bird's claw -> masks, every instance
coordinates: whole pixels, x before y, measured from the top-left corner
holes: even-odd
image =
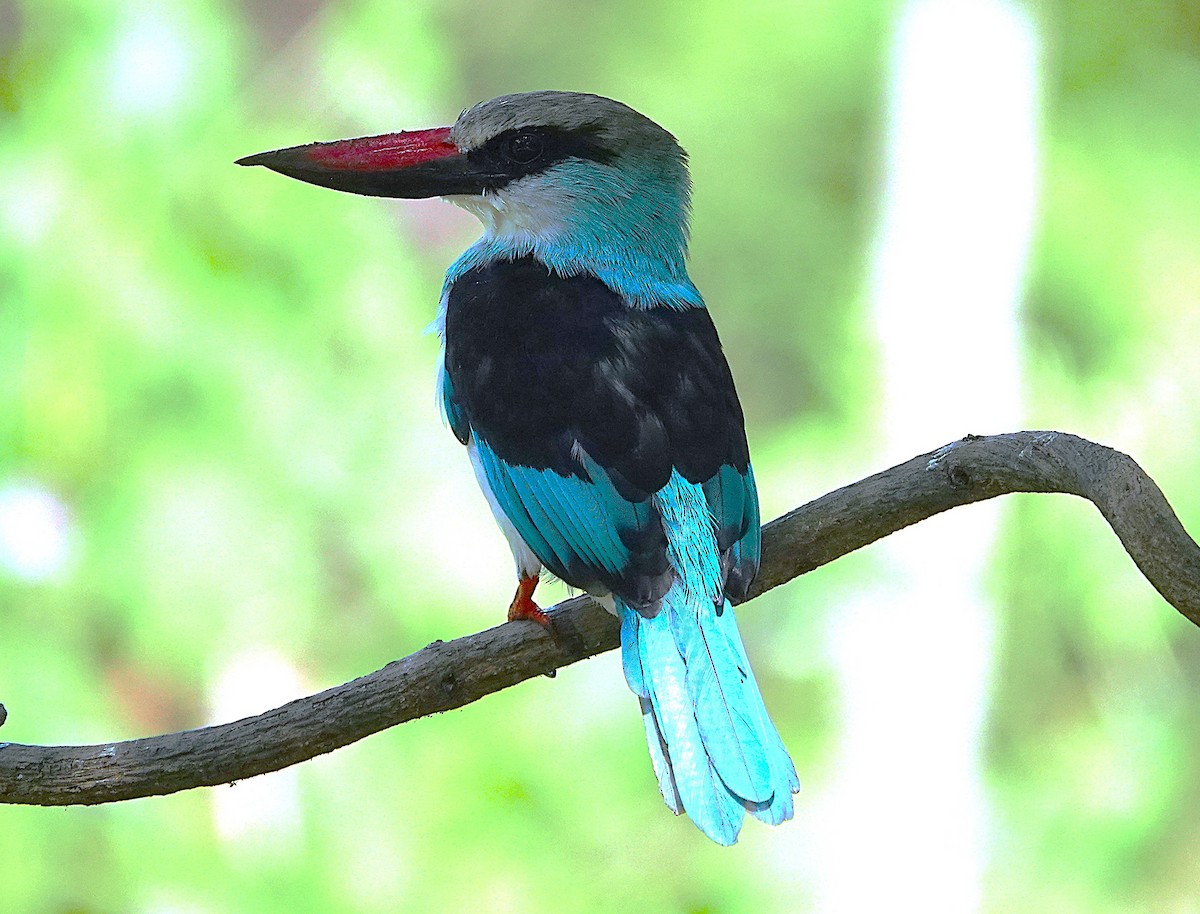
[[[521,578],[507,614],[508,621],[529,620],[533,621],[548,629],[552,628],[551,617],[533,601],[532,596],[539,580],[536,576]]]
[[[521,578],[507,614],[508,621],[529,620],[540,625],[550,636],[556,645],[564,652],[571,655],[582,656],[584,651],[584,643],[581,635],[566,618],[561,617],[556,621],[551,615],[534,603],[532,596],[539,579],[535,576]],[[552,670],[545,675],[553,678],[556,672]]]

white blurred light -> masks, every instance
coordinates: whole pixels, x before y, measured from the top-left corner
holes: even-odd
[[[462,450],[437,419],[430,418],[409,430],[418,446],[405,456],[406,464],[428,494],[427,500],[412,500],[405,489],[398,490],[394,511],[388,512],[394,519],[394,538],[402,543],[417,567],[428,569],[429,577],[466,605],[478,607],[498,624],[503,618],[516,580],[512,556],[472,476],[470,466]],[[546,600],[544,584],[538,593],[539,600]],[[435,415],[439,405],[429,410],[428,417]],[[462,556],[469,556],[471,561],[464,563]]]
[[[886,380],[885,431],[893,452],[907,459],[911,445],[926,450],[969,432],[1000,431],[1021,413],[1016,307],[1020,295],[1037,194],[1037,48],[1032,23],[1004,0],[915,0],[902,21],[898,37],[885,205],[875,267],[874,298]]]
[[[885,197],[872,289],[883,370],[883,420],[888,460],[907,458],[970,433],[1014,431],[1022,414],[1017,312],[1037,197],[1037,41],[1029,17],[1004,0],[911,0],[900,20],[895,44]],[[818,908],[827,913],[874,911],[969,912],[981,908],[989,824],[978,755],[991,678],[994,624],[982,580],[999,520],[997,504],[961,508],[896,535],[877,552],[887,564],[887,584],[845,609],[834,637],[844,724],[834,785],[821,804],[822,840],[817,844]]]
[[[31,166],[0,172],[0,227],[18,243],[29,246],[36,244],[44,237],[61,211],[64,194],[59,177],[48,168]]]
[[[32,581],[48,579],[62,570],[71,555],[72,525],[68,509],[53,493],[32,483],[10,483],[0,488],[0,566],[19,578]]]
[[[191,81],[195,52],[179,24],[164,18],[160,10],[134,9],[120,33],[113,53],[110,89],[110,99],[118,112],[133,115],[161,115],[176,109],[183,99]]]
[[[292,847],[297,839],[301,822],[298,774],[294,767],[236,783],[228,788],[217,788],[212,792],[213,814],[217,832],[222,840],[254,844],[277,853]],[[277,652],[267,649],[251,649],[237,654],[222,668],[211,688],[212,723],[228,722],[263,712],[307,694],[297,669]]]

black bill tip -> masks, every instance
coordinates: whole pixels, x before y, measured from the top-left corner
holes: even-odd
[[[268,166],[275,155],[275,152],[265,152],[242,157],[236,160],[234,164],[241,166],[252,166],[261,165]]]

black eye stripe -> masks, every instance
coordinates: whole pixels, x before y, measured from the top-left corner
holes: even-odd
[[[544,171],[554,165],[572,158],[594,161],[606,164],[615,159],[615,154],[600,141],[598,128],[591,126],[568,129],[553,127],[531,126],[504,131],[467,154],[472,165],[488,176],[488,185],[493,189],[501,187],[513,180]]]

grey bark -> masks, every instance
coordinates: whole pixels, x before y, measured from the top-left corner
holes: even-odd
[[[0,742],[0,802],[39,805],[98,804],[230,782],[293,765],[400,723],[465,705],[491,693],[619,646],[616,620],[590,600],[580,596],[553,607],[557,639],[532,622],[509,623],[449,642],[436,642],[373,673],[256,716],[226,724],[122,742],[89,746],[38,746]],[[762,565],[747,600],[898,530],[950,508],[1014,492],[1060,492],[1093,501],[1145,577],[1167,601],[1192,622],[1200,625],[1200,549],[1186,532],[1158,487],[1128,455],[1066,433],[1026,431],[986,437],[971,436],[815,499],[764,526]]]

